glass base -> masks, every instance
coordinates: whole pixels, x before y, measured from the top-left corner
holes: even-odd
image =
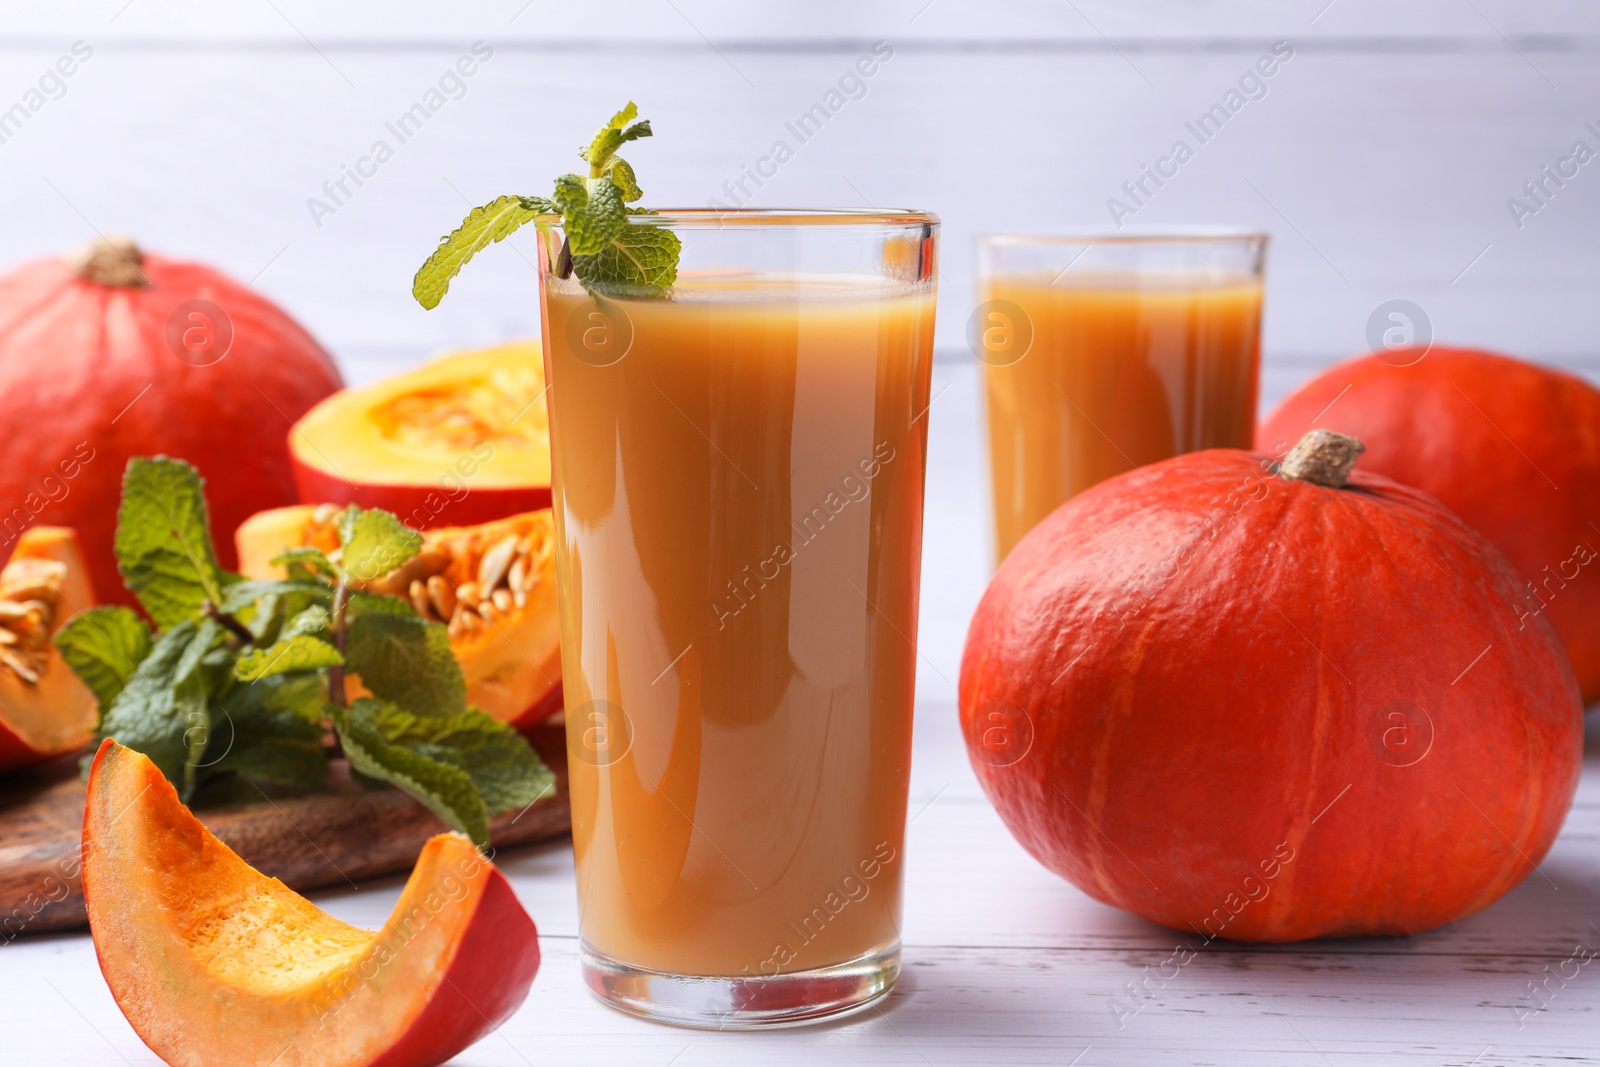
[[[750,1029],[800,1025],[836,1018],[866,1008],[890,991],[900,973],[900,946],[899,941],[851,961],[819,969],[772,976],[683,976],[648,970],[622,963],[582,943],[582,968],[586,984],[595,995],[614,1008],[644,1018],[685,1027],[722,1030]]]

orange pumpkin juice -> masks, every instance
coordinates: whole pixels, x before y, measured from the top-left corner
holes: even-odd
[[[1003,559],[1022,536],[1069,497],[1115,474],[1185,452],[1215,447],[1251,448],[1257,401],[1262,285],[1259,276],[1192,278],[1156,274],[1056,275],[1046,274],[991,275],[979,288],[991,321],[983,326],[1014,331],[1013,342],[1032,334],[1025,354],[1009,363],[1003,353],[1005,334],[984,367],[997,559]],[[1019,310],[1025,318],[1023,324],[1007,321]]]
[[[631,967],[679,975],[761,977],[841,964],[897,944],[912,714],[926,428],[934,304],[932,289],[818,280],[679,282],[670,300],[596,300],[570,281],[549,277],[544,298],[574,846],[585,948]]]

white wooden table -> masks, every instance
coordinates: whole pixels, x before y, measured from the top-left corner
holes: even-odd
[[[674,1029],[626,1017],[594,1001],[579,981],[571,851],[565,840],[506,855],[502,865],[540,929],[544,963],[527,1004],[506,1026],[454,1061],[474,1067],[585,1064],[665,1065],[803,1063],[899,1065],[1040,1064],[1367,1064],[1488,1065],[1600,1062],[1600,963],[1586,965],[1535,1014],[1519,1020],[1515,1005],[1538,1007],[1528,988],[1582,947],[1600,949],[1600,752],[1595,749],[1568,825],[1538,873],[1490,909],[1451,927],[1415,938],[1330,942],[1258,950],[1212,943],[1130,1016],[1126,985],[1157,969],[1178,944],[1200,942],[1100,905],[1038,866],[1017,846],[984,799],[969,768],[956,724],[953,684],[967,616],[985,581],[987,552],[974,374],[968,360],[938,365],[924,573],[923,662],[913,770],[903,979],[881,1008],[831,1025],[758,1034],[717,1034]],[[6,1067],[93,1066],[158,1063],[125,1023],[101,978],[86,934],[21,939],[0,949],[0,1061]],[[317,902],[346,921],[378,927],[399,895],[400,878],[355,891],[316,894]]]

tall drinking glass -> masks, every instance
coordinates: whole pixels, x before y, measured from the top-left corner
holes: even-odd
[[[814,1019],[859,1007],[887,991],[898,974],[903,852],[911,733],[938,219],[916,212],[687,210],[631,218],[630,225],[668,227],[683,243],[676,283],[666,299],[597,297],[563,272],[561,228],[546,225],[540,244],[540,277],[549,401],[571,798],[585,981],[612,1006],[659,1020],[723,1028]]]
[[[979,239],[979,307],[971,323],[969,343],[984,365],[997,563],[1036,524],[1069,497],[1115,474],[1188,451],[1217,447],[1251,448],[1257,403],[1265,235],[1226,230],[1170,236],[1058,237],[993,236]]]

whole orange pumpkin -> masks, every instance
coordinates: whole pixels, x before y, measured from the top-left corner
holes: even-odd
[[[1581,763],[1582,711],[1574,676],[1554,632],[1542,617],[1518,621],[1519,579],[1497,549],[1429,496],[1376,475],[1349,472],[1360,443],[1320,432],[1307,437],[1278,468],[1266,455],[1220,449],[1186,455],[1120,475],[1070,500],[1028,535],[999,568],[972,621],[960,676],[960,718],[977,777],[1013,834],[1039,861],[1101,901],[1200,936],[1265,942],[1360,934],[1406,934],[1438,926],[1488,905],[1524,878],[1552,844],[1573,796]]]
[[[1434,347],[1423,353],[1412,350],[1359,358],[1326,371],[1299,388],[1259,428],[1256,447],[1270,452],[1316,426],[1354,435],[1370,448],[1362,467],[1420,488],[1438,498],[1503,550],[1525,579],[1517,610],[1528,615],[1547,614],[1564,641],[1586,701],[1600,700],[1600,391],[1573,375],[1484,351]]]
[[[285,435],[294,420],[343,383],[330,357],[310,335],[272,302],[206,266],[141,253],[130,241],[99,240],[74,258],[36,260],[0,278],[0,426],[5,427],[0,466],[0,557],[26,529],[43,523],[77,528],[95,587],[105,598],[131,603],[116,568],[112,547],[121,480],[128,457],[161,453],[189,460],[206,476],[215,540],[225,566],[233,567],[233,530],[254,512],[296,500]]]

